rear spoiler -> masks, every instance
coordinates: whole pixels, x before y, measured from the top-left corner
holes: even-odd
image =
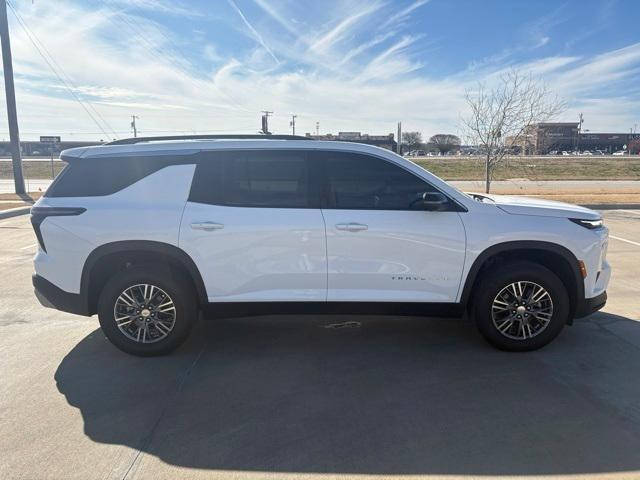
[[[84,153],[88,150],[89,147],[77,147],[73,148],[64,150],[60,153],[60,160],[64,161],[68,163],[79,159],[83,157]]]

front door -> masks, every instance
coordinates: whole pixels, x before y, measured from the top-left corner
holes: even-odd
[[[278,151],[247,151],[243,152],[213,152],[205,154],[196,168],[190,198],[186,205],[181,225],[180,247],[191,256],[200,270],[210,302],[253,301],[324,301],[326,297],[326,242],[324,221],[314,192],[310,185],[310,168],[304,152]]]
[[[316,153],[316,160],[324,163],[323,214],[327,230],[328,276],[328,301],[452,302],[456,302],[465,256],[465,231],[454,201],[443,211],[425,211],[421,201],[423,193],[436,191],[429,183],[398,165],[380,158],[362,154],[329,151]]]

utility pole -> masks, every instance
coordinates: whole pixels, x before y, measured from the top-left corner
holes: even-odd
[[[262,111],[263,114],[262,119],[262,128],[261,132],[266,135],[270,135],[271,133],[269,130],[268,125],[268,121],[269,115],[271,115],[274,113],[271,111]]]
[[[582,129],[583,119],[583,115],[581,112],[579,115],[579,120],[577,138],[576,147],[576,151],[579,151],[580,143],[580,137]]]
[[[139,117],[135,115],[131,115],[132,120],[131,125],[133,132],[134,138],[137,137],[137,133],[136,120],[140,118]]]
[[[292,119],[290,122],[290,126],[292,127],[292,135],[295,135],[295,120],[297,117],[297,115],[293,114],[291,115]]]
[[[397,152],[396,152],[398,155],[402,155],[402,127],[401,122],[398,122],[397,127]]]
[[[0,13],[0,36],[2,55],[6,97],[9,133],[12,157],[12,162],[15,190],[15,194],[25,194],[26,192],[22,166],[16,104],[10,41],[8,25],[6,0],[1,0]]]

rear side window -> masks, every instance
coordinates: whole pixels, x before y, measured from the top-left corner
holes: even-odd
[[[314,208],[314,203],[310,186],[310,168],[304,152],[286,151],[211,152],[204,154],[197,168],[192,185],[190,201],[227,206],[266,208]]]
[[[419,177],[401,167],[378,158],[362,154],[343,152],[332,152],[328,151],[315,154],[324,158],[327,183],[324,194],[328,208],[343,209],[392,210],[407,210],[420,208],[420,200],[424,192],[438,192],[435,188]]]
[[[110,195],[127,187],[153,173],[169,165],[190,162],[183,156],[144,156],[140,157],[121,157],[78,159],[67,165],[48,189],[45,194],[46,197],[81,197]]]

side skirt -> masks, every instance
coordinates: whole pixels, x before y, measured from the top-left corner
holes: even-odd
[[[443,317],[462,317],[465,309],[461,303],[412,303],[390,302],[218,302],[210,302],[204,306],[203,311],[208,316],[224,318],[247,316],[282,315],[302,314],[331,315],[339,314],[348,315],[387,315],[410,316]]]

